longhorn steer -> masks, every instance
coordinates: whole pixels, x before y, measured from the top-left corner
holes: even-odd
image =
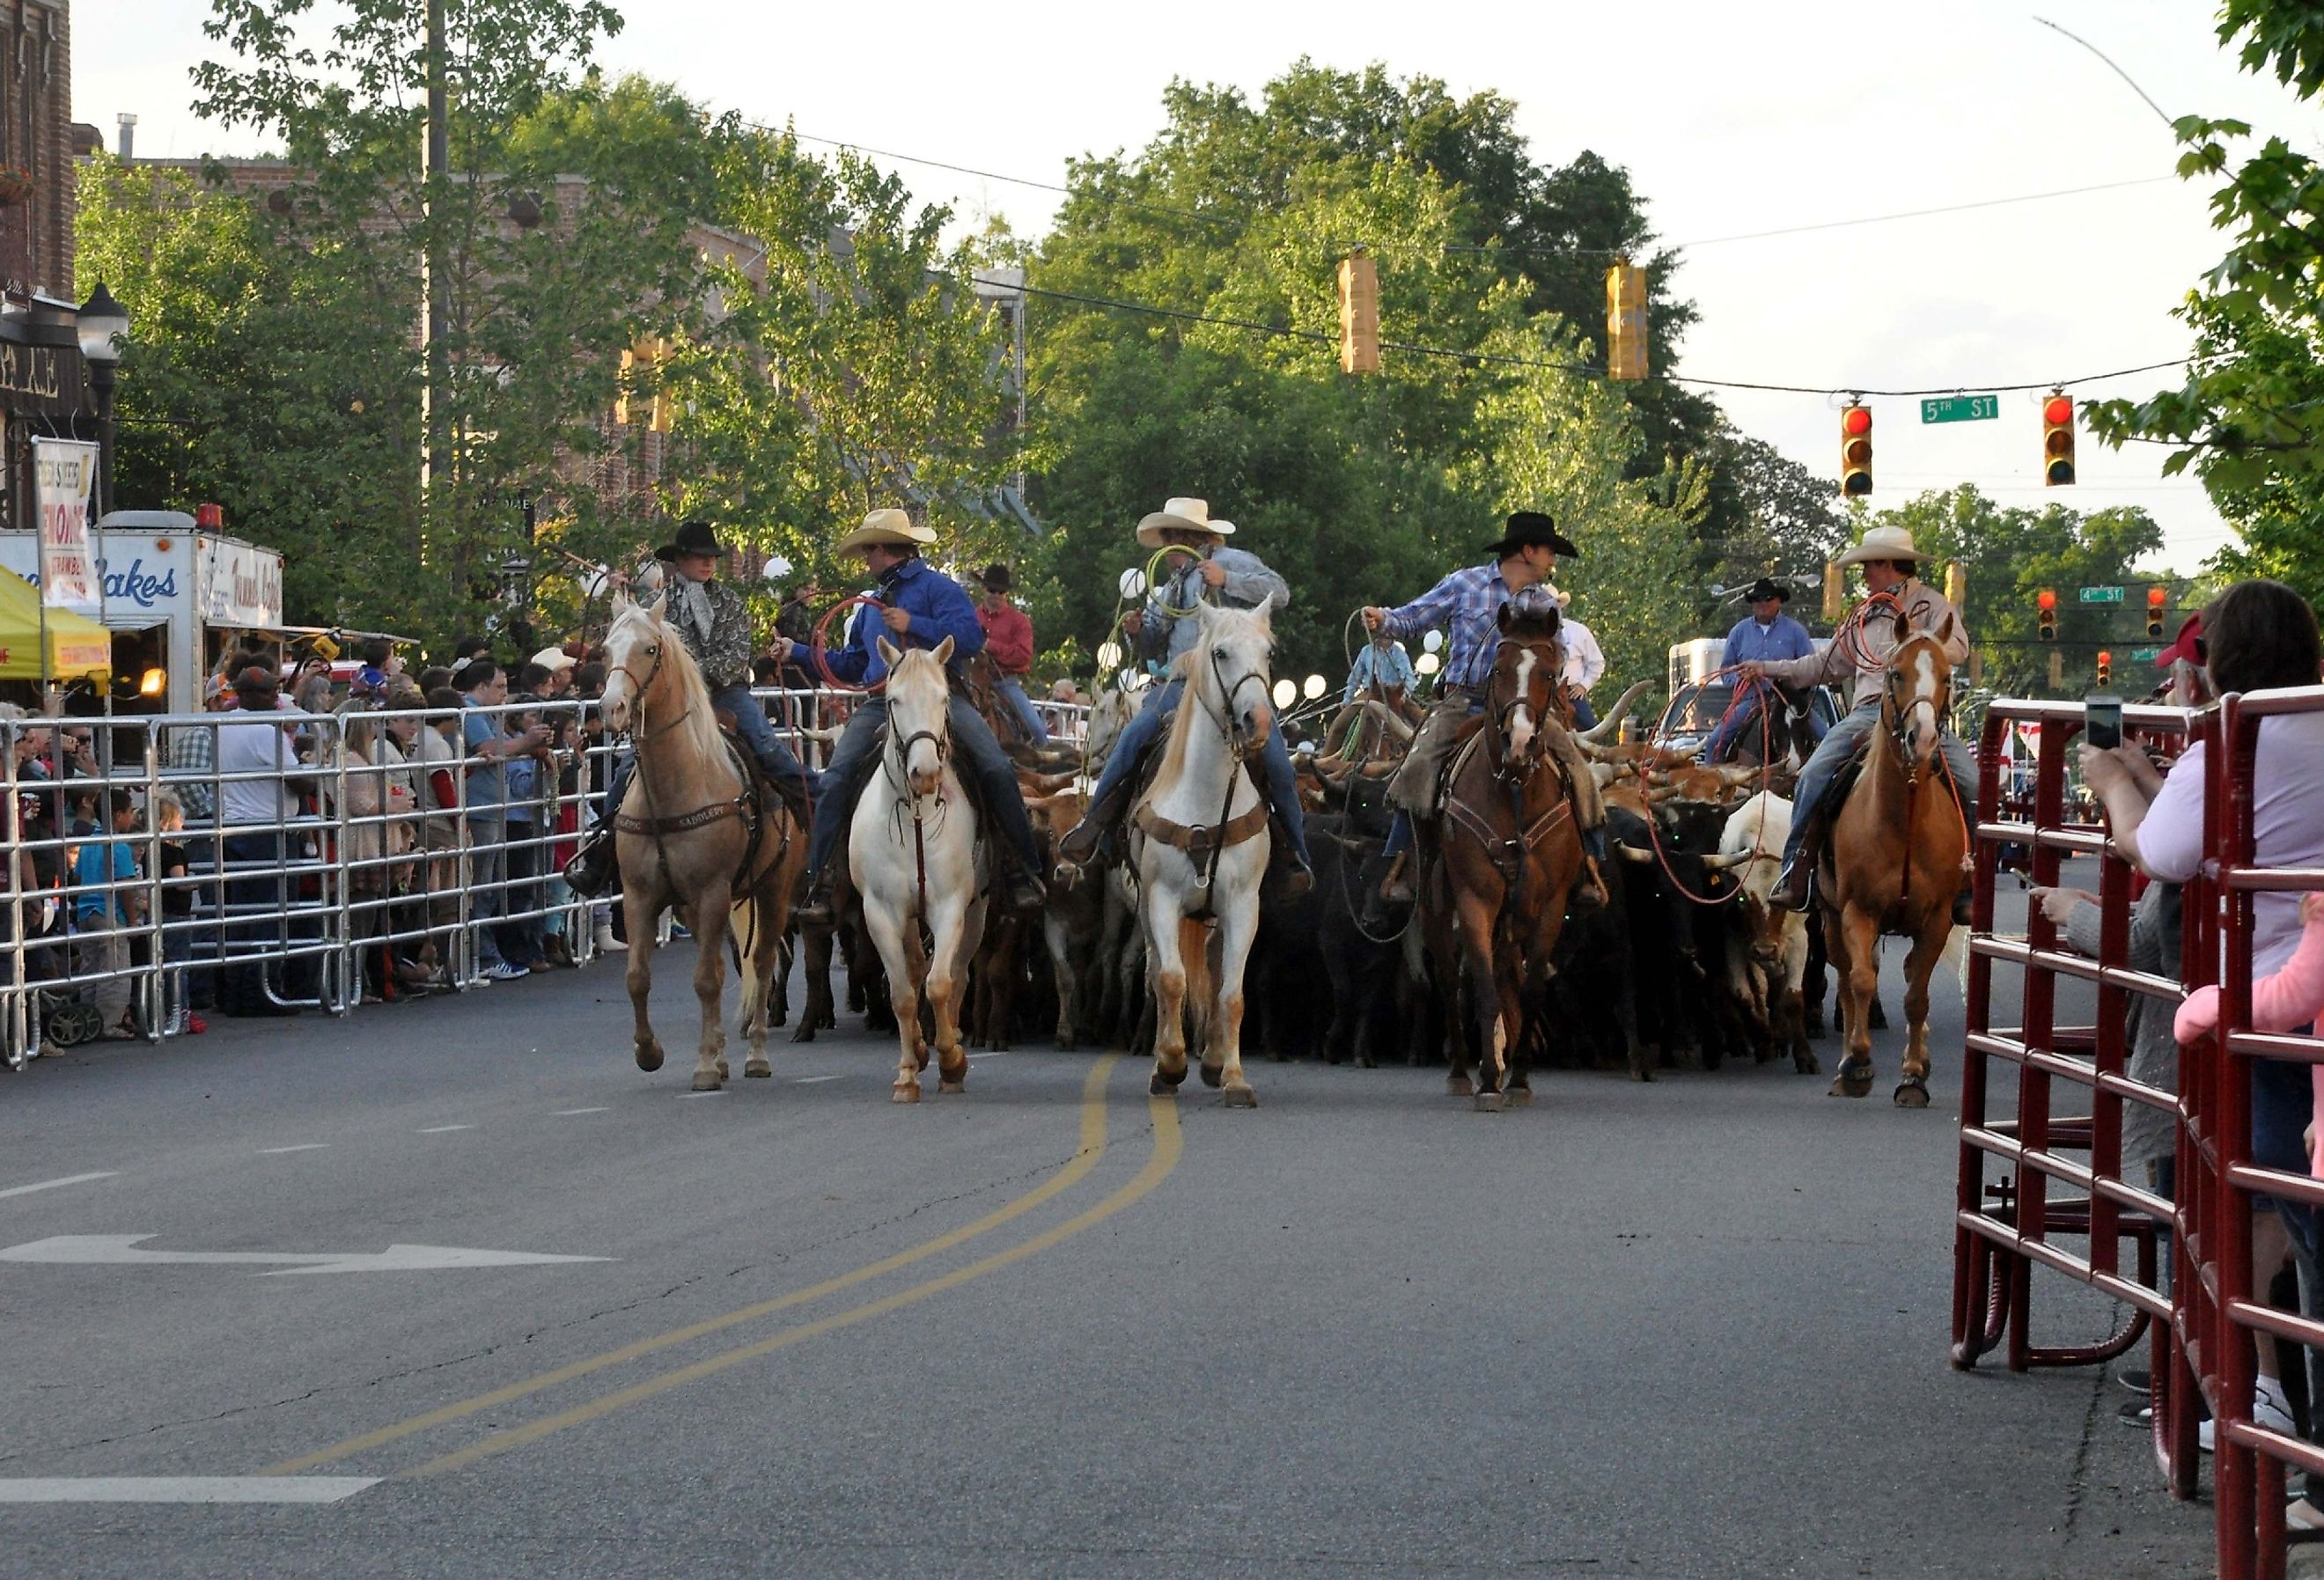
[[[1815,1073],[1820,1067],[1805,1035],[1801,990],[1810,946],[1805,915],[1776,906],[1772,896],[1794,817],[1791,802],[1764,790],[1749,799],[1727,819],[1716,860],[1742,888],[1728,941],[1725,987],[1761,1063],[1788,1049],[1800,1073]]]

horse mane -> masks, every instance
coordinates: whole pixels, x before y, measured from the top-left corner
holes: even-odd
[[[634,605],[616,620],[616,629],[624,622],[637,620],[658,627],[664,672],[671,676],[680,693],[684,717],[671,727],[688,740],[696,754],[706,762],[724,761],[724,747],[706,683],[696,661],[669,621],[655,622],[643,605]],[[657,721],[647,719],[646,725],[651,729]]]

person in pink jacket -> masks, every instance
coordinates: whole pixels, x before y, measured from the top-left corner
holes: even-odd
[[[2306,1027],[2324,1012],[2324,893],[2310,893],[2301,901],[2300,914],[2304,929],[2297,949],[2280,969],[2252,983],[2252,1030],[2280,1031]],[[2192,1043],[2218,1028],[2221,989],[2215,984],[2200,987],[2179,1007],[2174,1021],[2174,1034],[2180,1044]],[[2308,1132],[2311,1173],[2324,1178],[2324,1152],[2319,1152],[2319,1141],[2324,1141],[2324,1066],[2312,1067],[2314,1116]]]

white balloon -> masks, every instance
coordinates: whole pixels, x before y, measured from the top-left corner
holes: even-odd
[[[1277,709],[1288,709],[1297,699],[1298,692],[1296,683],[1287,678],[1277,681],[1273,688],[1273,698]]]
[[[1096,656],[1101,668],[1111,670],[1120,664],[1123,655],[1120,646],[1114,642],[1109,641],[1100,645]]]
[[[1118,583],[1120,596],[1125,601],[1143,597],[1147,590],[1147,580],[1143,568],[1132,567],[1122,571]]]
[[[1437,673],[1441,668],[1441,661],[1435,651],[1430,651],[1423,654],[1416,663],[1416,672],[1423,676],[1432,676]]]
[[[585,596],[593,599],[603,597],[610,587],[610,568],[600,564],[589,576],[585,583]]]
[[[787,558],[778,555],[771,557],[766,563],[761,572],[763,578],[771,583],[789,576],[794,567]]]
[[[1327,681],[1322,674],[1311,674],[1305,679],[1302,688],[1302,693],[1305,699],[1312,701],[1323,698],[1327,687]]]
[[[1423,638],[1423,646],[1426,654],[1434,655],[1442,649],[1444,640],[1443,633],[1440,630],[1429,630]]]

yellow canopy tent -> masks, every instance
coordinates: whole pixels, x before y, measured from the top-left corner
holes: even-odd
[[[42,676],[39,591],[20,575],[0,568],[0,679],[37,680]],[[59,681],[99,673],[110,677],[113,667],[111,633],[97,622],[63,609],[50,609],[47,614],[48,673]]]

